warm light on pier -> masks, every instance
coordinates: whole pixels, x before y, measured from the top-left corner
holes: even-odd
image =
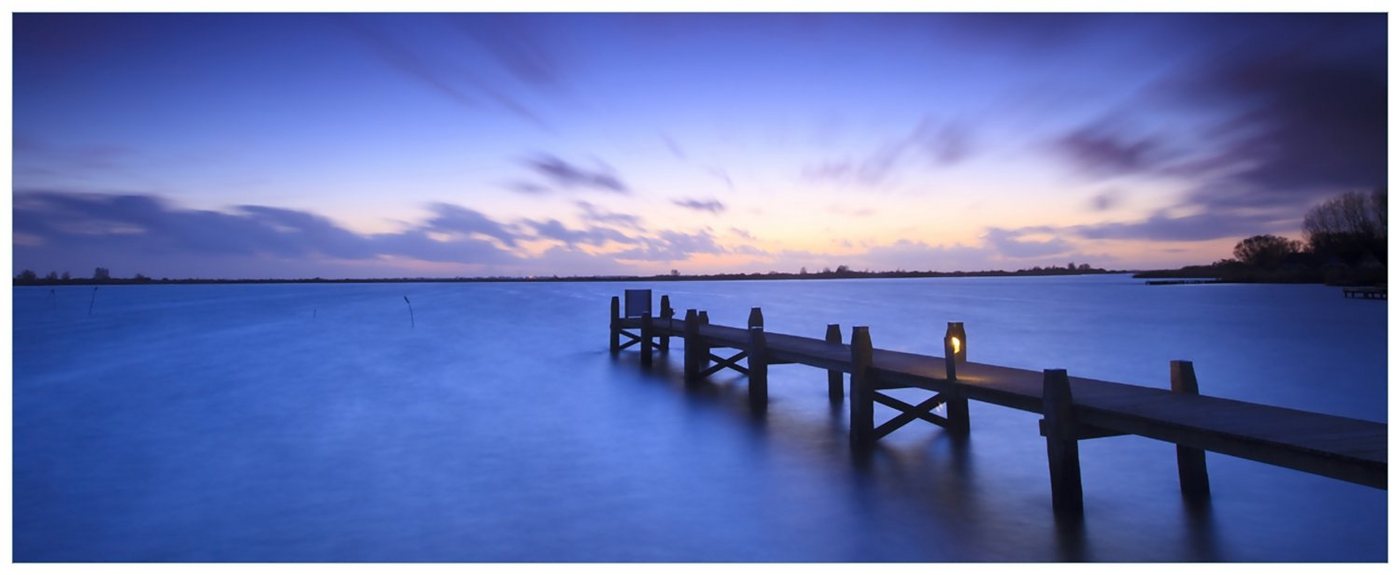
[[[967,336],[962,322],[948,322],[944,340],[945,349],[945,353],[948,359],[957,363],[961,363],[966,362],[966,350]]]

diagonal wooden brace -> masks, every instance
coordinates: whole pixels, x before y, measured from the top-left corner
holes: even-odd
[[[744,366],[738,364],[739,361],[748,357],[748,351],[741,351],[728,359],[714,354],[709,354],[709,358],[717,363],[700,372],[700,377],[706,377],[715,373],[724,368],[729,368],[739,372],[745,375],[749,375],[749,370]]]
[[[915,419],[921,419],[942,427],[948,428],[948,420],[933,414],[929,412],[946,401],[943,394],[934,395],[915,406],[889,396],[876,392],[873,399],[877,402],[902,412],[898,415],[877,427],[874,432],[876,439],[881,438]]]

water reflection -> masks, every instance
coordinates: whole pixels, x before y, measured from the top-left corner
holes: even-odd
[[[610,296],[630,284],[437,285],[175,286],[104,289],[102,313],[87,317],[88,294],[59,289],[56,309],[46,289],[14,291],[13,481],[15,558],[21,561],[1162,561],[1385,560],[1386,492],[1225,457],[1209,459],[1215,498],[1207,509],[1187,509],[1180,497],[1172,445],[1139,438],[1100,438],[1081,445],[1087,520],[1078,527],[1057,524],[1051,511],[1045,447],[1034,415],[973,403],[971,437],[957,438],[917,420],[858,456],[848,443],[846,402],[829,402],[824,371],[803,366],[775,365],[769,372],[770,401],[762,415],[750,410],[745,377],[722,372],[705,384],[686,386],[680,340],[644,371],[632,349],[613,359],[601,326]],[[1384,414],[1385,317],[1334,294],[1301,286],[1214,286],[1209,289],[1156,291],[1112,278],[1050,280],[668,283],[677,307],[711,307],[716,323],[741,324],[752,305],[761,305],[772,332],[821,335],[828,322],[869,323],[877,346],[937,353],[944,320],[954,316],[976,331],[975,361],[1038,368],[1059,363],[1087,376],[1164,385],[1167,359],[1195,358],[1205,392],[1372,419]],[[405,293],[415,306],[416,327],[405,321]],[[1326,380],[1335,393],[1320,395],[1307,383]]]

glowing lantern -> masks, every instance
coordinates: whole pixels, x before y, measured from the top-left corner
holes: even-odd
[[[962,322],[948,322],[945,337],[945,351],[947,358],[957,363],[965,363],[967,360],[966,356],[967,338]]]

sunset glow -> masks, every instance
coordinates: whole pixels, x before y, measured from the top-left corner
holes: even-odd
[[[435,277],[754,272],[828,268],[934,270],[1016,269],[1078,262],[1119,269],[1171,267],[1223,259],[1242,236],[1269,233],[1296,237],[1306,208],[1335,193],[1386,185],[1386,25],[1385,14],[768,14],[15,14],[14,19],[14,268],[86,274],[99,265],[122,277]]]

